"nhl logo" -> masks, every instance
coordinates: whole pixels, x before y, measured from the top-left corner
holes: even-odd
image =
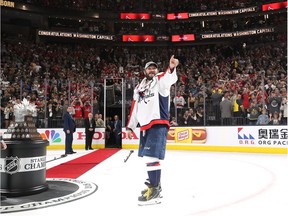
[[[20,168],[20,159],[16,156],[17,157],[12,157],[12,156],[10,157],[6,157],[5,160],[5,166],[4,168],[6,173],[8,173],[12,175],[12,174],[17,173]]]

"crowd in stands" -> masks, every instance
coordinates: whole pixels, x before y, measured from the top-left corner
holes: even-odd
[[[103,114],[103,83],[105,78],[110,78],[110,84],[114,84],[116,91],[120,94],[121,78],[125,78],[126,87],[131,90],[143,76],[143,67],[145,63],[152,60],[158,63],[160,71],[165,71],[170,57],[173,53],[181,62],[178,68],[179,79],[176,85],[171,88],[171,124],[182,126],[209,125],[208,120],[218,125],[273,124],[287,124],[287,43],[269,43],[244,46],[234,45],[211,45],[162,47],[161,51],[158,47],[100,47],[95,45],[79,44],[69,44],[19,43],[3,41],[1,51],[1,127],[6,128],[13,119],[13,106],[25,98],[37,106],[36,122],[38,127],[60,127],[63,113],[69,104],[74,105],[74,117],[78,122],[78,126],[82,125],[83,119],[90,111],[94,114]]]
[[[264,16],[246,17],[235,19],[211,20],[203,21],[187,20],[180,25],[176,22],[171,22],[166,25],[162,23],[152,22],[154,23],[144,23],[143,25],[140,23],[129,23],[125,22],[117,24],[115,30],[115,34],[143,34],[164,35],[183,34],[192,33],[197,34],[201,33],[222,32],[227,32],[240,31],[258,28],[274,27],[283,23],[287,22],[287,16],[286,12],[281,14],[274,14],[270,15],[268,19],[265,19]]]
[[[15,2],[26,3],[36,5],[43,6],[47,8],[59,8],[79,10],[86,11],[101,10],[128,11],[128,12],[135,11],[162,11],[169,12],[186,11],[190,12],[199,11],[206,11],[221,10],[237,8],[242,8],[252,6],[259,6],[263,3],[268,3],[273,1],[269,0],[261,0],[256,2],[252,0],[237,0],[235,1],[227,0],[175,0],[112,0],[50,0],[15,0]]]
[[[127,20],[120,22],[110,23],[103,21],[99,22],[77,19],[49,18],[47,29],[57,31],[82,32],[96,34],[108,34],[118,36],[119,40],[121,40],[121,36],[127,34],[149,34],[157,36],[167,36],[175,34],[190,34],[192,33],[198,35],[202,33],[208,33],[231,32],[240,31],[263,28],[282,28],[278,26],[285,25],[287,22],[287,13],[278,13],[276,14],[271,14],[267,17],[261,16],[236,18],[232,19],[210,20],[201,21],[197,20],[186,20],[180,25],[176,22],[171,22],[163,23],[163,21],[153,22],[128,22]]]

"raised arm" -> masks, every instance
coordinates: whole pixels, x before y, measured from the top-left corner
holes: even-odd
[[[179,62],[179,60],[175,58],[174,59],[174,55],[172,55],[169,62],[169,68],[172,73],[174,69],[174,68],[178,66]]]

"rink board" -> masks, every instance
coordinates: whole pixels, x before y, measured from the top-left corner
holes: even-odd
[[[246,126],[240,127],[236,126],[218,127],[212,127],[180,127],[170,128],[167,140],[167,149],[172,150],[184,150],[207,151],[240,152],[266,153],[287,154],[288,134],[288,130],[287,126]],[[52,129],[38,129],[38,131],[44,139],[48,139],[49,143],[48,149],[65,149],[65,134],[62,129],[50,128]],[[134,132],[134,139],[128,139],[124,128],[123,127],[122,138],[122,147],[125,149],[137,149],[138,147],[140,131],[138,127]],[[85,145],[85,128],[77,128],[73,138],[73,145],[74,149],[83,149]],[[92,144],[94,148],[105,148],[105,128],[97,128],[94,135]],[[1,129],[2,134],[7,130]]]

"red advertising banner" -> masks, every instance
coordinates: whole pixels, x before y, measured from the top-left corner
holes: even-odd
[[[122,35],[122,41],[125,42],[151,42],[155,41],[155,37],[152,35]]]
[[[195,35],[193,34],[185,34],[183,35],[172,35],[172,42],[177,42],[190,41],[194,41],[195,39]]]
[[[281,2],[266,4],[262,5],[262,11],[277,10],[287,8],[287,1],[283,2]]]
[[[121,13],[120,16],[121,19],[136,20],[134,19],[149,20],[151,16],[149,15],[151,14],[145,13]]]
[[[171,13],[167,14],[167,20],[173,20],[184,19],[188,19],[188,12],[184,12],[186,13]]]

